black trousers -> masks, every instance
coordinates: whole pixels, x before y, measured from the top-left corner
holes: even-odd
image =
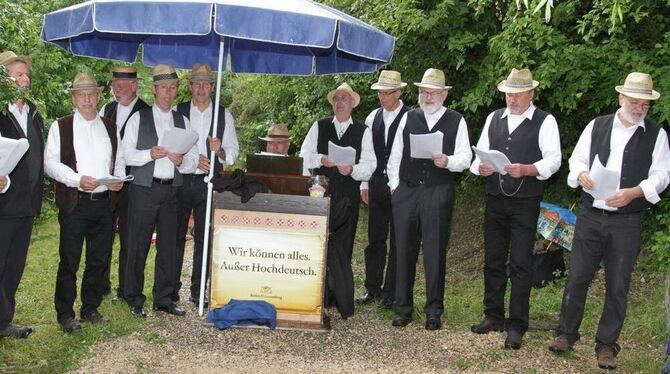
[[[369,182],[369,187],[368,246],[364,249],[365,265],[365,280],[364,284],[368,292],[377,297],[382,297],[393,300],[395,296],[396,250],[391,203],[391,194],[388,185],[388,177],[373,176]],[[387,238],[390,230],[390,247],[388,251],[388,265],[387,261]],[[386,267],[386,276],[383,275]]]
[[[178,292],[182,285],[180,277],[183,264],[185,241],[189,220],[189,216],[192,212],[194,220],[194,233],[193,266],[191,276],[190,294],[192,298],[199,299],[202,269],[204,236],[206,219],[207,185],[204,181],[205,175],[185,174],[183,177],[184,183],[182,189],[182,206],[179,225],[177,251],[177,272],[176,289],[172,300],[179,300]],[[209,265],[210,261],[208,261],[206,273],[206,280],[209,276]]]
[[[445,284],[447,247],[451,230],[452,211],[455,198],[453,183],[434,186],[420,185],[416,187],[411,187],[402,181],[392,196],[392,206],[397,247],[397,266],[394,311],[398,316],[411,317],[413,308],[413,292],[418,254],[421,247],[423,248],[423,258],[426,282],[426,300],[424,311],[427,317],[440,317],[445,309],[443,304]]]
[[[604,306],[598,326],[596,336],[596,346],[607,345],[619,352],[617,342],[624,322],[627,305],[627,296],[632,272],[640,250],[642,213],[605,215],[588,207],[584,207],[578,214],[570,259],[571,267],[562,302],[559,324],[558,335],[563,335],[572,342],[578,340],[580,336],[578,331],[583,317],[588,288],[602,260],[604,265],[606,294]]]
[[[127,230],[128,222],[128,195],[129,185],[127,182],[124,186],[117,194],[116,208],[114,214],[114,223],[118,223],[118,227],[120,246],[118,260],[118,287],[116,291],[117,296],[123,297],[125,271],[127,259],[128,245],[128,234]],[[104,290],[105,294],[111,292],[111,280],[110,276],[111,268],[112,256],[110,256],[104,277],[105,283]]]
[[[60,226],[59,260],[54,301],[58,321],[62,323],[65,319],[76,317],[73,307],[77,293],[77,272],[79,268],[84,240],[86,245],[85,267],[81,287],[81,301],[80,316],[87,316],[98,308],[102,301],[104,288],[104,274],[112,248],[113,240],[113,213],[108,198],[93,201],[89,199],[80,198],[72,212],[59,211],[58,219]]]
[[[34,217],[0,217],[0,265],[0,330],[6,328],[12,321],[14,316],[16,304],[15,296],[24,271],[31,235],[33,225]]]
[[[176,286],[175,281],[177,277],[177,233],[180,208],[180,202],[181,188],[170,185],[162,185],[154,182],[152,188],[131,184],[129,194],[129,250],[127,256],[127,265],[125,275],[125,298],[129,305],[136,306],[143,306],[146,298],[143,292],[146,261],[151,244],[152,235],[155,229],[157,233],[153,291],[153,304],[157,306],[165,306],[172,303],[172,296]]]
[[[509,302],[509,318],[507,322],[507,328],[523,334],[527,331],[529,318],[529,299],[532,286],[533,260],[533,249],[536,233],[537,222],[539,214],[541,197],[518,198],[487,194],[484,227],[485,251],[484,279],[485,283],[484,305],[486,317],[501,322],[505,321],[505,312],[504,299],[508,280],[507,269],[507,263],[509,257],[509,279],[511,283],[511,296]]]

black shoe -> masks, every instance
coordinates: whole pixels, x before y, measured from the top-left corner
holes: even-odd
[[[139,305],[135,305],[130,307],[131,314],[135,316],[136,317],[146,318],[147,314],[143,306]]]
[[[367,291],[361,295],[361,297],[356,300],[357,305],[358,304],[365,305],[372,303],[376,299],[375,295],[374,295],[368,291]]]
[[[486,334],[491,331],[495,331],[500,332],[504,331],[504,322],[498,322],[490,318],[485,318],[482,322],[476,325],[471,325],[471,332],[478,334]]]
[[[102,323],[106,323],[110,321],[107,319],[96,310],[93,311],[86,316],[82,316],[82,317],[79,322],[89,322],[95,324]]]
[[[0,339],[7,337],[11,337],[24,339],[28,337],[33,331],[31,327],[21,327],[10,324],[5,328],[0,331]]]
[[[171,302],[171,304],[164,306],[154,305],[153,308],[154,311],[160,311],[177,316],[185,316],[186,312],[175,304]]]
[[[78,331],[81,330],[81,326],[78,322],[73,319],[75,318],[68,318],[63,321],[59,323],[62,330],[67,333],[73,333]]]
[[[190,297],[189,300],[192,304],[193,303],[196,308],[200,307],[199,306],[199,298],[197,297]],[[204,308],[208,308],[208,300],[206,299],[204,299],[203,306]]]
[[[379,302],[379,307],[382,309],[392,309],[394,300],[391,298],[387,297],[383,297]]]
[[[392,322],[392,326],[397,327],[404,327],[408,325],[412,320],[410,317],[396,316],[395,317]]]
[[[441,327],[441,321],[439,317],[427,317],[427,319],[425,325],[425,329],[430,331],[439,330]]]
[[[505,349],[512,349],[517,350],[521,348],[522,342],[523,334],[515,330],[509,330],[507,334],[507,338],[505,339],[504,346]]]

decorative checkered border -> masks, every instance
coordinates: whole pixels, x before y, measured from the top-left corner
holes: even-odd
[[[326,217],[280,213],[260,212],[218,209],[214,210],[215,224],[219,224],[230,227],[248,227],[298,231],[307,232],[319,232],[324,230],[327,222]]]

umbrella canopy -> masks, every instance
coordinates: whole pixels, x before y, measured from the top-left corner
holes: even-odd
[[[355,18],[325,5],[306,0],[93,0],[45,14],[41,34],[41,40],[53,43],[75,55],[131,62],[136,61],[141,46],[143,64],[150,67],[160,63],[170,63],[178,68],[189,69],[196,63],[208,63],[212,66],[217,66],[220,42],[224,44],[224,59],[229,62],[229,69],[234,72],[285,75],[301,75],[373,72],[390,61],[395,45],[395,38]]]
[[[571,249],[576,221],[576,215],[569,209],[563,208],[553,204],[542,201],[540,205],[540,214],[538,219],[537,230],[544,238],[557,244],[570,251]]]

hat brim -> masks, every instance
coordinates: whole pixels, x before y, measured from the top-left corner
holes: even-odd
[[[370,88],[374,90],[392,90],[399,89],[403,88],[407,86],[407,83],[403,82],[402,82],[398,85],[386,85],[375,82]]]
[[[354,91],[352,89],[352,91],[341,89],[336,89],[331,91],[327,94],[327,98],[328,102],[332,105],[334,105],[334,103],[333,98],[336,92],[340,91],[345,92],[351,96],[353,96],[352,97],[354,101],[352,108],[356,108],[360,103],[360,95]]]
[[[30,67],[32,63],[32,59],[28,56],[17,56],[7,60],[7,61],[3,63],[3,66],[7,66],[15,62],[22,62],[28,66],[29,67]]]
[[[498,91],[505,93],[520,93],[533,90],[539,86],[539,81],[533,80],[531,86],[521,87],[506,86],[507,81],[503,79],[497,86]]]
[[[441,86],[428,83],[416,82],[414,82],[414,85],[418,87],[428,88],[437,89],[446,89],[448,90],[454,87],[452,86]]]
[[[101,86],[90,86],[86,87],[74,87],[69,89],[69,92],[73,92],[81,90],[92,89],[97,89],[99,92],[103,90],[103,87]]]
[[[619,93],[631,98],[645,100],[655,100],[659,99],[660,95],[659,91],[652,90],[651,94],[647,94],[635,92],[626,91],[623,85],[615,86],[615,90]]]
[[[269,141],[290,141],[290,138],[288,137],[259,137],[260,140]]]
[[[153,81],[152,84],[155,85],[159,85],[178,84],[182,80],[177,78],[175,79],[165,79],[157,81]]]
[[[208,77],[204,76],[191,76],[193,77],[188,77],[188,81],[191,82],[209,82],[211,83],[216,81],[216,78],[212,76]]]

